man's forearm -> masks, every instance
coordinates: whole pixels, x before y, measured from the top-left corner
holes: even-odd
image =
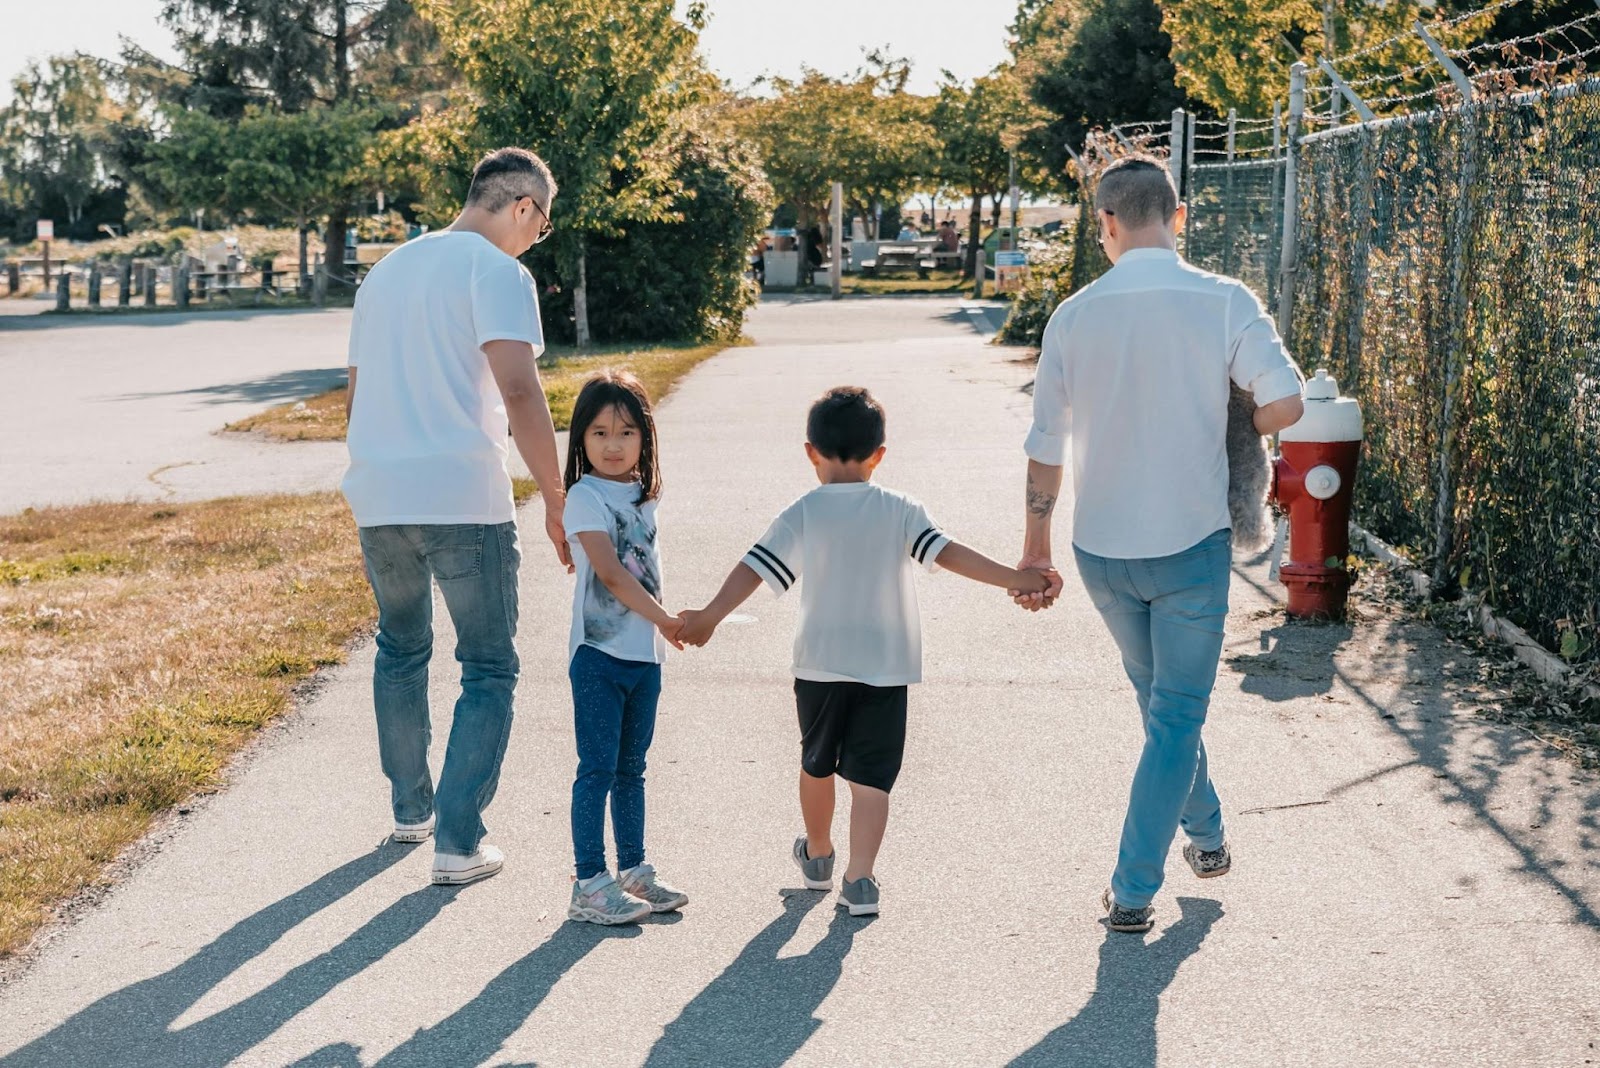
[[[1029,459],[1027,472],[1024,554],[1031,558],[1049,558],[1051,553],[1052,521],[1063,478],[1063,467],[1045,464]]]
[[[563,495],[562,474],[553,421],[542,390],[536,395],[525,395],[507,399],[507,412],[512,434],[519,453],[547,501],[558,501]]]

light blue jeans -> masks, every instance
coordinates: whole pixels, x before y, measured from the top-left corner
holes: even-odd
[[[411,525],[362,527],[359,531],[367,574],[378,602],[379,618],[373,690],[382,770],[390,781],[394,819],[414,824],[436,814],[435,849],[442,854],[472,855],[486,832],[480,816],[494,796],[512,721],[513,697],[520,666],[514,643],[518,619],[517,576],[520,557],[515,522],[496,525]],[[431,723],[428,702],[428,675],[433,643],[433,584],[436,579],[457,634],[456,654],[463,676],[436,796],[428,763]]]
[[[1075,548],[1076,563],[1084,585],[1121,651],[1125,671],[1133,683],[1146,738],[1134,776],[1111,888],[1117,903],[1133,909],[1148,905],[1163,882],[1165,859],[1179,825],[1201,850],[1220,849],[1225,837],[1220,802],[1210,780],[1201,734],[1218,668],[1227,609],[1231,559],[1231,531],[1221,529],[1181,553],[1159,558],[1122,560],[1098,557]]]

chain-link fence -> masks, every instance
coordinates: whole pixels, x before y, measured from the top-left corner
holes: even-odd
[[[1326,366],[1366,411],[1368,436],[1356,500],[1361,524],[1427,562],[1442,589],[1458,585],[1484,592],[1490,604],[1571,662],[1600,668],[1600,212],[1600,79],[1586,74],[1586,61],[1600,53],[1600,11],[1509,42],[1469,38],[1496,11],[1520,0],[1502,0],[1490,9],[1459,15],[1333,61],[1314,74],[1286,118],[1175,121],[1185,136],[1142,143],[1119,127],[1092,135],[1077,163],[1090,204],[1094,177],[1114,157],[1132,149],[1182,153],[1174,169],[1191,212],[1180,246],[1191,263],[1245,280],[1287,325],[1289,346],[1307,370]],[[1056,281],[1018,300],[1058,301],[1105,270],[1093,211],[1084,210]],[[1286,205],[1293,207],[1292,248],[1283,256]],[[1028,321],[1042,325],[1049,309],[1033,309]]]

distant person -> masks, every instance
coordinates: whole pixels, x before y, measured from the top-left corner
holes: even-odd
[[[1034,392],[1034,424],[1027,438],[1026,529],[1022,566],[1051,567],[1052,517],[1069,457],[1074,469],[1073,551],[1083,584],[1119,649],[1143,720],[1145,740],[1133,778],[1115,867],[1102,901],[1112,931],[1143,932],[1153,925],[1152,899],[1163,883],[1165,859],[1178,828],[1185,832],[1184,859],[1200,879],[1225,875],[1232,867],[1221,805],[1211,780],[1201,736],[1222,650],[1231,566],[1231,526],[1226,436],[1231,383],[1254,395],[1254,428],[1265,436],[1296,423],[1303,412],[1300,377],[1271,320],[1246,285],[1190,267],[1175,251],[1186,213],[1163,162],[1141,154],[1122,158],[1103,171],[1095,195],[1101,243],[1113,267],[1056,308],[1044,332]],[[1043,596],[1019,598],[1028,608],[1047,604],[1058,589]]]
[[[940,250],[953,253],[959,251],[960,237],[951,220],[947,219],[942,223],[938,232],[939,246]]]
[[[850,859],[840,886],[838,904],[852,915],[878,914],[880,894],[873,866],[886,829],[890,793],[900,771],[906,739],[908,686],[922,681],[921,632],[913,568],[940,569],[1008,590],[1042,592],[1061,581],[1040,571],[1014,570],[948,538],[917,501],[870,482],[885,453],[885,411],[865,388],[839,386],[813,403],[807,421],[805,450],[820,484],[785,509],[733,570],[714,599],[700,612],[685,612],[680,641],[704,646],[720,623],[764,582],[780,596],[802,582],[800,617],[794,645],[794,688],[801,736],[799,790],[805,833],[794,841],[791,854],[810,890],[833,889],[834,849],[831,837],[836,774],[851,785]]]
[[[657,514],[662,481],[652,407],[643,387],[633,375],[608,370],[586,380],[574,404],[564,481],[567,492],[564,521],[577,571],[568,648],[578,766],[571,797],[571,826],[576,867],[568,918],[605,925],[635,922],[652,913],[675,911],[689,901],[687,895],[659,880],[645,853],[645,760],[654,736],[664,662],[684,623],[662,606],[663,585]],[[606,865],[604,829],[609,801],[617,863],[615,876]]]
[[[808,285],[812,284],[815,273],[824,263],[824,238],[820,227],[814,224],[802,232],[802,268],[805,274],[804,284]]]
[[[507,457],[508,428],[542,495],[547,533],[563,566],[571,566],[562,521],[564,493],[553,425],[536,365],[544,340],[533,278],[517,257],[550,234],[555,182],[542,159],[520,148],[502,148],[484,157],[475,169],[464,208],[448,229],[412,240],[377,263],[357,292],[349,348],[349,468],[341,486],[354,515],[379,614],[373,689],[381,767],[390,781],[394,840],[415,843],[434,837],[433,883],[458,885],[494,875],[503,865],[502,851],[484,842],[483,812],[494,796],[509,733],[520,666],[517,651],[519,541]],[[462,684],[436,794],[428,762],[431,725],[428,692],[435,581],[454,624]]]
[[[920,232],[911,225],[909,221],[902,224],[897,240],[901,242],[914,242],[921,237]]]

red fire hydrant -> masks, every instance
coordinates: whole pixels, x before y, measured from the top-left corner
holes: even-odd
[[[1288,591],[1287,615],[1297,618],[1339,620],[1345,616],[1350,577],[1345,561],[1349,553],[1349,522],[1364,427],[1360,405],[1352,398],[1340,397],[1336,381],[1320,368],[1305,385],[1305,414],[1297,423],[1281,432],[1279,456],[1273,468],[1272,500],[1288,515],[1288,560],[1278,571]]]

